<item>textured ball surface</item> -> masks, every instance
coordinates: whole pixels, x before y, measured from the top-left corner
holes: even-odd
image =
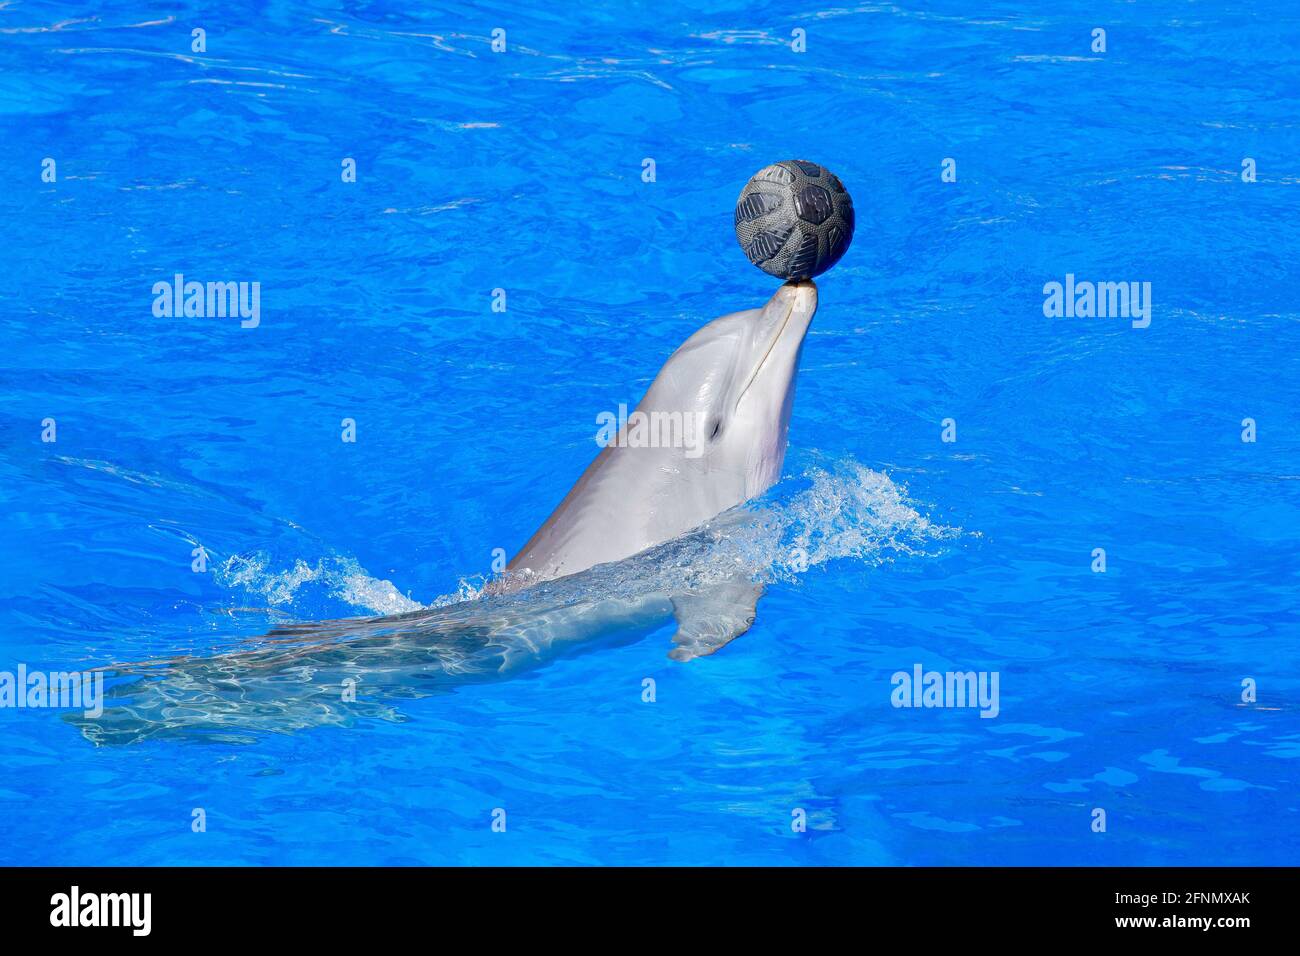
[[[802,160],[777,162],[757,172],[743,188],[736,205],[735,224],[737,238],[749,260],[766,272],[781,279],[807,279],[825,272],[841,258],[851,242],[855,219],[851,197],[835,175],[818,164]]]

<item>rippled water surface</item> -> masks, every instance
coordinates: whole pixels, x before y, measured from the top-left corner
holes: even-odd
[[[0,313],[5,343],[0,384],[0,671],[179,660],[223,701],[248,701],[229,734],[191,735],[169,699],[112,741],[55,711],[0,709],[0,861],[11,863],[1117,864],[1298,862],[1300,708],[1300,330],[1295,309],[1300,208],[1300,26],[1289,3],[1224,14],[1208,4],[1043,4],[1038,14],[956,3],[791,8],[790,4],[576,4],[542,14],[499,4],[99,4],[88,6],[0,1]],[[463,616],[495,557],[524,543],[594,455],[595,414],[635,402],[670,351],[709,318],[762,304],[775,287],[734,245],[731,208],[745,179],[768,161],[799,156],[829,165],[854,195],[859,221],[853,249],[820,283],[821,305],[805,347],[784,481],[736,525],[660,553],[640,571],[684,574],[742,559],[771,581],[753,630],[709,659],[670,662],[671,627],[601,642],[506,679],[432,687],[415,661],[371,652],[357,710],[312,709],[301,687],[339,662],[230,678],[209,660],[301,622],[421,611]],[[153,283],[174,277],[261,282],[260,323],[153,315]],[[1000,711],[892,708],[891,674],[923,668],[999,673]],[[1152,321],[1044,317],[1044,282],[1079,280],[1151,282]],[[614,574],[589,585],[599,597],[628,583]],[[197,546],[211,555],[206,574],[190,570]]]

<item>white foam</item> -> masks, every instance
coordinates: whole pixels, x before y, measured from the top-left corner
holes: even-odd
[[[249,555],[234,555],[214,569],[214,579],[223,586],[262,597],[270,607],[291,609],[301,600],[299,593],[303,585],[313,584],[323,588],[329,595],[361,611],[382,615],[403,613],[423,609],[423,605],[400,593],[391,581],[374,578],[352,557],[331,556],[318,559],[313,566],[301,559],[296,560],[291,568],[284,570],[269,570],[269,556],[262,551]]]
[[[904,555],[923,556],[935,553],[939,543],[957,537],[962,531],[930,520],[907,495],[906,489],[885,475],[849,458],[808,466],[801,479],[782,482],[765,497],[719,516],[703,528],[623,561],[577,576],[573,585],[583,596],[653,589],[698,588],[741,572],[759,582],[796,582],[811,570],[841,559],[876,565]],[[305,585],[312,594],[321,589],[363,613],[387,615],[460,604],[482,598],[487,581],[481,577],[461,579],[456,590],[423,605],[400,592],[394,583],[371,576],[353,557],[329,556],[310,564],[299,558],[289,569],[273,570],[265,552],[230,557],[215,570],[218,584],[261,597],[270,607],[305,612]],[[524,600],[527,591],[515,591]]]
[[[906,488],[850,458],[809,466],[800,480],[783,481],[766,496],[719,516],[701,528],[621,562],[595,568],[567,580],[571,585],[551,584],[552,591],[572,586],[576,597],[701,588],[741,573],[759,582],[796,582],[812,569],[841,559],[876,565],[904,556],[922,557],[937,554],[942,542],[959,537],[961,529],[933,521],[908,498]],[[458,591],[437,598],[430,607],[443,607],[481,597],[486,582],[480,578],[460,581]],[[524,599],[532,582],[522,579],[511,589]]]

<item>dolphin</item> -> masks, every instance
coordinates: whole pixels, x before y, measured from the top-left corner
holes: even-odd
[[[817,305],[816,285],[804,280],[785,283],[763,307],[721,316],[698,329],[668,358],[627,423],[614,434],[552,513],[495,579],[473,600],[385,617],[299,623],[276,628],[246,648],[213,656],[187,656],[104,668],[116,681],[106,690],[103,714],[67,716],[95,744],[129,743],[161,736],[192,734],[230,742],[252,742],[239,731],[285,731],[350,722],[359,715],[402,719],[385,701],[420,697],[466,683],[498,678],[537,666],[545,660],[643,636],[673,618],[677,624],[669,657],[680,662],[712,654],[752,626],[763,584],[741,557],[719,551],[718,542],[744,539],[750,517],[737,507],[767,491],[781,476],[802,346]],[[635,414],[681,424],[665,441],[634,441]]]

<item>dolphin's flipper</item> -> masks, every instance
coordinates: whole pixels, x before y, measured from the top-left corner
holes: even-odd
[[[738,579],[720,583],[706,592],[695,592],[673,596],[674,614],[678,627],[673,639],[676,646],[668,655],[672,660],[685,661],[712,654],[748,630],[756,618],[756,605],[764,590],[763,586],[747,579]]]

